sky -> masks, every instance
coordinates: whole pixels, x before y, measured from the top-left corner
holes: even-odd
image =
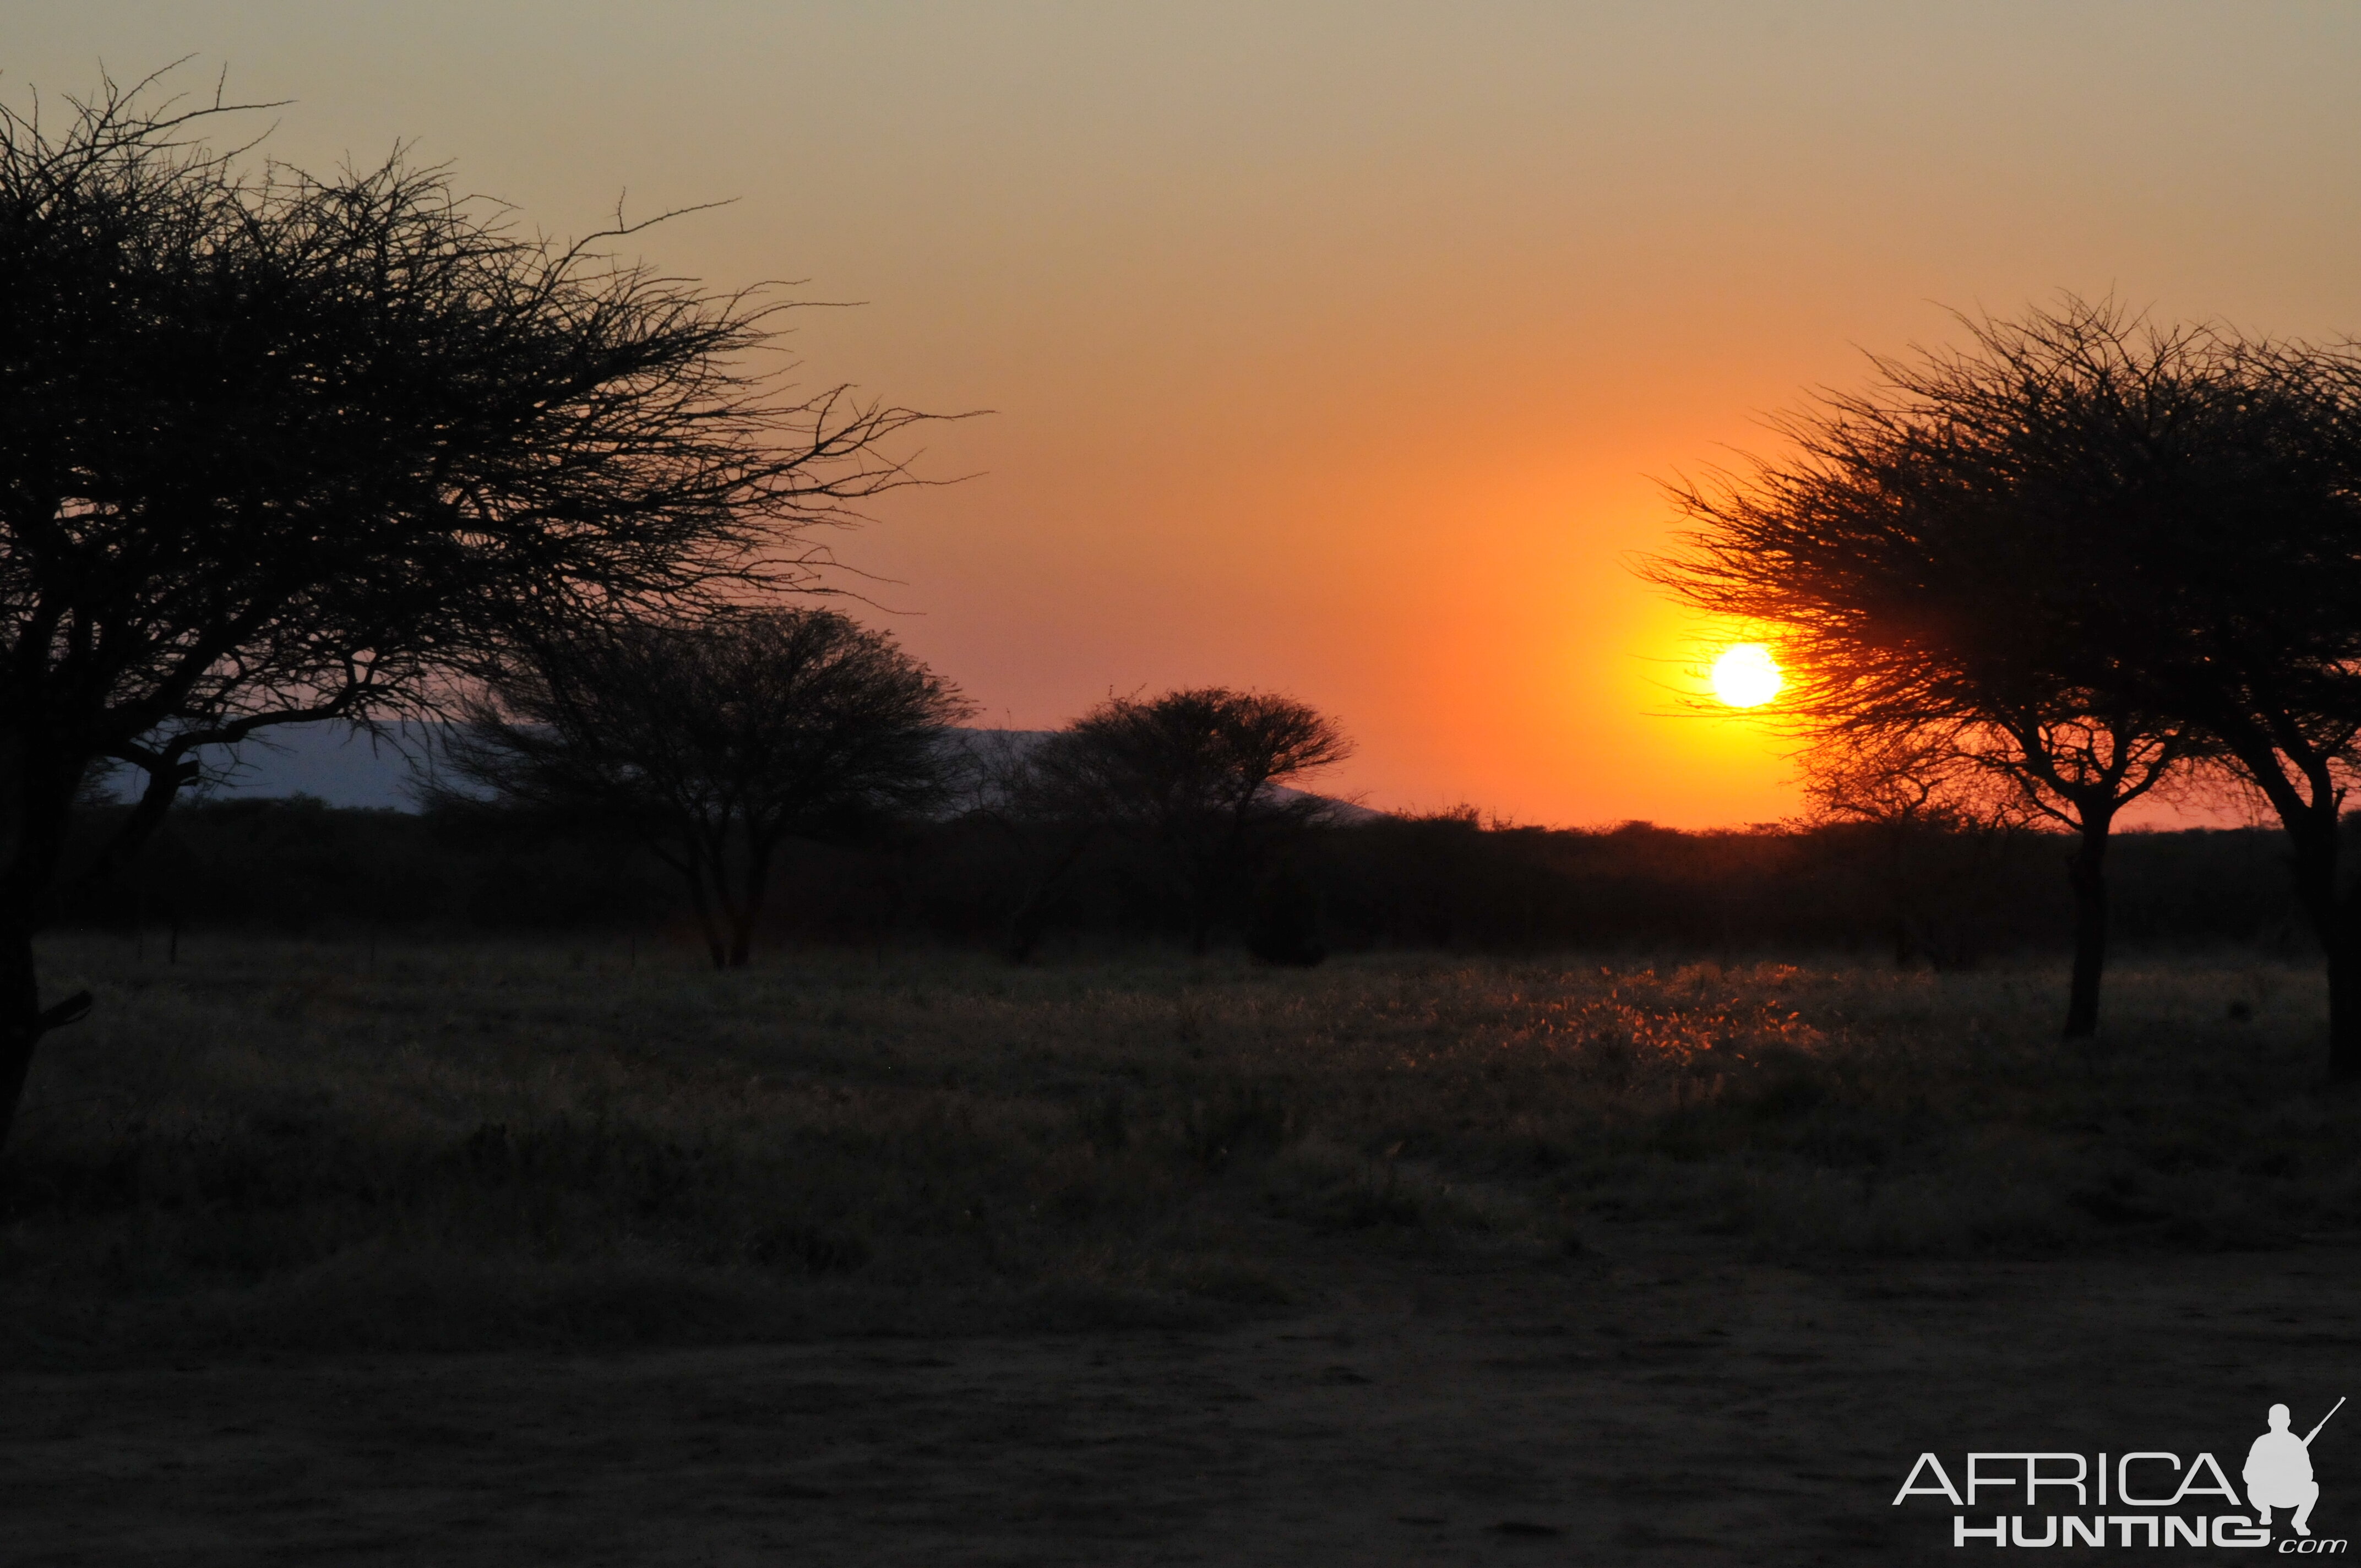
[[[1217,684],[1289,692],[1337,717],[1359,749],[1322,787],[1387,810],[1475,806],[1521,823],[1722,827],[1777,819],[1798,808],[1777,739],[1754,721],[1700,710],[1703,664],[1730,633],[1669,606],[1630,570],[1675,526],[1660,485],[1780,447],[1763,422],[1819,388],[1861,386],[1867,355],[1959,341],[1953,310],[2008,314],[2070,291],[2296,337],[2361,333],[2361,8],[2341,4],[1548,4],[800,5],[774,0],[212,4],[0,0],[0,93],[21,107],[193,57],[175,83],[285,104],[253,119],[269,155],[306,168],[380,161],[398,143],[557,236],[708,202],[633,241],[649,263],[720,289],[790,281],[798,379],[972,420],[930,427],[917,467],[949,483],[880,499],[866,527],[833,539],[861,614],[966,689],[989,724],[1049,729],[1109,696]]]

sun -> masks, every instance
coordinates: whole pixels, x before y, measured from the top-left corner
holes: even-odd
[[[1784,680],[1767,645],[1757,642],[1733,644],[1721,654],[1712,666],[1709,678],[1716,696],[1725,705],[1738,708],[1754,707],[1772,701],[1784,686]]]

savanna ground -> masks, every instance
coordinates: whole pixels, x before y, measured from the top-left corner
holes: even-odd
[[[2061,976],[2037,968],[1936,975],[1820,964],[1368,957],[1298,973],[1162,957],[1010,968],[946,954],[807,957],[719,977],[597,947],[362,948],[190,940],[177,964],[96,938],[50,947],[49,983],[95,989],[100,1011],[45,1049],[0,1195],[0,1524],[9,1563],[1183,1563],[1570,1562],[1895,1563],[1949,1553],[1949,1507],[1888,1504],[1922,1449],[2211,1450],[2233,1471],[2274,1399],[2309,1421],[2361,1380],[2361,1340],[2342,1311],[2361,1282],[2361,1102],[2319,1086],[2321,988],[2309,968],[2235,954],[2125,964],[2098,1042],[2056,1041]],[[2318,1444],[2323,1536],[2344,1535],[2361,1470],[2361,1423]]]

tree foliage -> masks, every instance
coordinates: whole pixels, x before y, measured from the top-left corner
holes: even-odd
[[[1305,704],[1285,696],[1211,687],[1172,691],[1154,698],[1113,697],[1031,749],[1010,795],[1017,816],[1064,827],[1066,864],[1087,835],[1107,829],[1126,834],[1149,846],[1188,916],[1192,948],[1204,950],[1218,907],[1240,892],[1279,842],[1327,812],[1328,802],[1294,791],[1292,784],[1347,760],[1353,745],[1334,721]]]
[[[891,639],[829,610],[730,609],[697,621],[594,623],[540,637],[506,664],[444,750],[452,772],[506,806],[571,825],[624,833],[642,843],[684,880],[716,967],[743,967],[764,905],[776,852],[785,839],[848,839],[895,819],[936,812],[949,800],[954,758],[945,732],[971,710],[953,687],[901,652]]]

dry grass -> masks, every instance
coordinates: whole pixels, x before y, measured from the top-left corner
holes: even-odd
[[[2087,1047],[2055,1041],[2059,976],[2037,970],[1937,977],[1831,967],[1366,959],[1303,973],[1159,959],[1016,970],[954,955],[811,956],[735,976],[621,966],[555,947],[341,950],[203,940],[172,968],[104,940],[59,941],[47,955],[52,983],[95,988],[99,1012],[45,1050],[0,1198],[0,1304],[27,1349],[62,1360],[195,1347],[334,1348],[700,1340],[930,1328],[1189,1321],[1273,1307],[1314,1288],[1322,1248],[1376,1246],[1550,1263],[1620,1217],[1703,1226],[1773,1255],[2020,1253],[2099,1245],[2246,1246],[2361,1223],[2353,1100],[2316,1087],[2322,995],[2310,972],[2241,958],[2126,966],[2112,984],[2110,1032]]]

